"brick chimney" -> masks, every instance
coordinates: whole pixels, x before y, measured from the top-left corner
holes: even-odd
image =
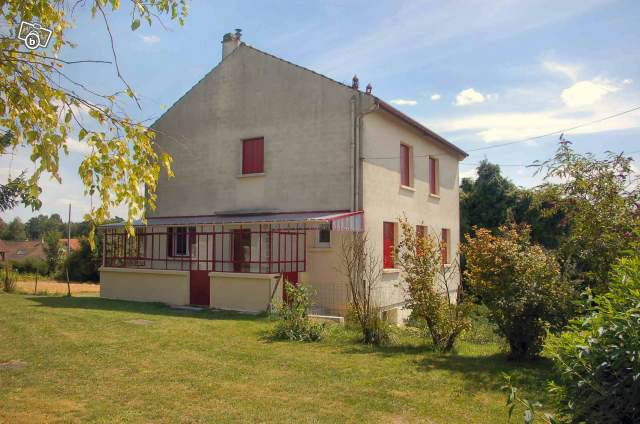
[[[223,60],[230,54],[239,46],[241,42],[242,30],[240,29],[235,29],[235,33],[228,33],[223,36],[222,45],[222,58]]]

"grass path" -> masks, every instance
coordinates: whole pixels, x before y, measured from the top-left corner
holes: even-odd
[[[544,361],[525,366],[508,362],[495,343],[484,344],[461,342],[456,355],[443,355],[432,352],[417,339],[406,338],[402,345],[375,349],[354,343],[354,333],[336,326],[327,341],[315,344],[268,341],[267,334],[273,324],[269,319],[217,312],[182,312],[160,305],[107,300],[91,297],[53,297],[0,294],[0,422],[305,422],[490,423],[506,421],[500,372],[509,372],[520,387],[540,393],[550,365]]]

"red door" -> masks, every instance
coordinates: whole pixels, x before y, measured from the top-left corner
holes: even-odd
[[[291,283],[295,286],[297,286],[299,282],[299,279],[298,272],[286,272],[282,274],[284,278],[283,279],[283,288],[282,295],[283,301],[286,301],[286,292],[284,288],[284,282],[285,280]]]
[[[208,274],[208,271],[198,270],[190,270],[190,304],[195,305],[201,305],[210,306],[210,282]]]

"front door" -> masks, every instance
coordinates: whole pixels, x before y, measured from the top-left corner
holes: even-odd
[[[204,270],[190,270],[190,304],[194,305],[209,306],[210,304],[210,283],[208,271]]]

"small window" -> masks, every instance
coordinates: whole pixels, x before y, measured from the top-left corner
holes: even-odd
[[[331,247],[331,235],[330,226],[327,222],[327,224],[322,224],[319,228],[317,234],[317,247]]]
[[[383,267],[386,269],[394,269],[394,258],[395,236],[395,224],[391,222],[383,222]]]
[[[400,144],[400,163],[401,185],[411,187],[413,186],[412,175],[412,148],[409,146],[404,144]]]
[[[430,194],[435,195],[439,195],[439,160],[433,157],[429,157],[429,180]]]
[[[195,243],[196,235],[195,237],[196,227],[169,227],[167,230],[167,244],[168,256],[188,256],[190,253],[190,247],[192,248]]]
[[[443,227],[441,237],[441,255],[443,264],[450,264],[450,230]]]
[[[264,173],[264,139],[262,138],[256,138],[243,140],[242,151],[242,174],[249,174]]]

